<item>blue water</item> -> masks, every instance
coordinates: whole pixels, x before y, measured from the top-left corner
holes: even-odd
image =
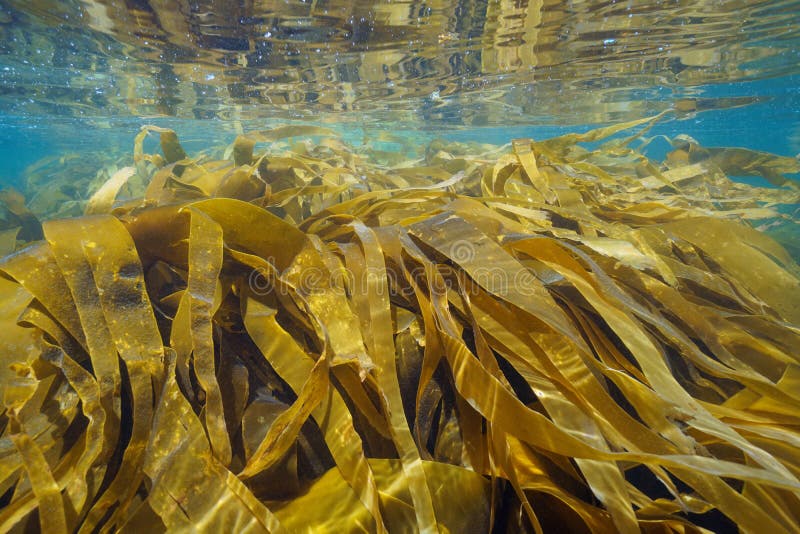
[[[18,186],[23,183],[25,168],[42,158],[91,151],[123,151],[132,154],[133,140],[142,125],[151,124],[175,129],[188,153],[230,142],[242,130],[263,129],[277,123],[269,120],[229,121],[218,119],[201,120],[157,117],[98,117],[20,116],[0,114],[0,184]],[[679,134],[689,134],[703,146],[735,146],[790,156],[800,155],[800,74],[773,79],[708,86],[697,94],[705,98],[757,96],[764,100],[747,106],[728,109],[714,109],[689,114],[666,116],[647,135],[673,137]],[[585,131],[602,124],[531,125],[527,126],[469,128],[445,123],[406,125],[399,129],[383,129],[378,125],[355,121],[349,116],[340,124],[326,120],[325,126],[340,131],[347,142],[358,145],[382,130],[413,136],[421,145],[435,137],[459,141],[477,141],[502,145],[515,138],[543,139],[571,132]],[[648,148],[647,155],[657,160],[662,159],[668,148],[667,142],[655,142]],[[306,124],[313,121],[297,121]]]

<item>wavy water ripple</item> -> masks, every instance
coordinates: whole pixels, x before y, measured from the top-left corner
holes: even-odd
[[[800,1],[692,0],[659,1],[454,0],[402,1],[286,0],[247,1],[100,0],[10,0],[0,8],[0,111],[10,114],[157,116],[236,119],[242,117],[337,118],[353,110],[361,120],[486,125],[516,123],[582,123],[625,119],[653,112],[700,93],[699,87],[797,74],[800,56]]]

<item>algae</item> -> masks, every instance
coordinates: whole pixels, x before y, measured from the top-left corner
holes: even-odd
[[[383,155],[351,149],[326,128],[292,126],[240,135],[226,153],[229,158],[189,157],[172,130],[145,126],[135,142],[134,160],[107,166],[103,181],[81,182],[71,200],[85,215],[69,218],[55,199],[28,210],[20,193],[4,192],[3,249],[0,278],[3,412],[0,444],[1,530],[40,528],[46,532],[176,530],[413,532],[544,531],[556,525],[578,532],[704,532],[694,519],[716,508],[744,531],[793,532],[799,528],[800,361],[800,269],[791,254],[756,227],[795,228],[783,207],[798,203],[797,161],[742,149],[706,149],[678,138],[665,162],[651,161],[640,149],[653,118],[542,141],[520,139],[501,149],[434,141],[420,158],[383,165]],[[731,181],[729,171],[761,173],[779,188],[759,188]],[[159,134],[164,155],[144,153],[144,136]],[[56,178],[51,195],[67,195]],[[625,139],[609,136],[639,127]],[[592,150],[581,143],[605,142]]]

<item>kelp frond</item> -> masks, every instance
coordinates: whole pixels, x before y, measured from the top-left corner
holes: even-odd
[[[241,135],[221,160],[188,156],[172,130],[147,126],[136,139],[133,164],[109,167],[104,182],[76,201],[85,215],[63,220],[57,207],[34,216],[19,193],[5,192],[2,243],[9,255],[0,263],[2,437],[0,441],[0,530],[84,531],[457,532],[521,531],[702,532],[704,519],[715,509],[745,532],[796,532],[800,527],[800,269],[786,249],[754,227],[795,227],[784,207],[798,203],[797,160],[738,149],[704,149],[688,138],[678,138],[663,164],[630,147],[640,138],[611,137],[632,127],[649,127],[650,119],[542,141],[518,139],[506,151],[434,141],[422,157],[385,166],[318,127],[287,127]],[[760,189],[729,180],[727,174],[760,174],[779,187]],[[144,138],[159,134],[163,154],[145,154]],[[611,138],[595,149],[582,145]]]

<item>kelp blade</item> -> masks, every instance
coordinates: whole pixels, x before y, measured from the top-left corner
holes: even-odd
[[[378,162],[386,155],[350,149],[324,127],[289,126],[242,134],[227,152],[233,160],[190,159],[172,130],[148,125],[136,138],[132,165],[109,168],[77,218],[46,220],[64,212],[32,212],[18,193],[5,192],[4,258],[0,264],[4,423],[0,454],[3,530],[38,528],[54,531],[230,529],[257,532],[454,532],[574,530],[604,532],[702,532],[714,510],[744,531],[794,532],[800,529],[800,392],[800,269],[789,251],[755,227],[793,229],[797,223],[781,207],[800,201],[790,159],[740,149],[704,148],[678,137],[664,163],[650,160],[632,145],[660,116],[547,140],[515,140],[509,153],[437,140],[419,161],[391,168]],[[765,189],[732,182],[725,173],[759,173],[781,188]],[[144,153],[144,137],[159,133],[163,155]],[[632,128],[639,132],[589,150],[579,143],[598,142]],[[318,143],[294,143],[286,153],[284,138],[313,137]]]

